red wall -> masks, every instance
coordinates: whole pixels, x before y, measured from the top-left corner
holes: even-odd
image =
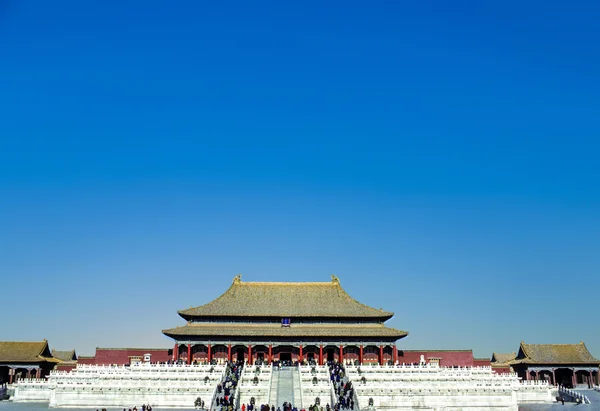
[[[95,364],[95,357],[91,356],[92,357],[86,356],[79,356],[77,362],[79,364]]]
[[[421,355],[424,355],[425,362],[429,362],[429,358],[439,358],[440,366],[473,366],[473,355],[472,350],[435,350],[431,351],[425,350],[398,350],[398,363],[403,364],[419,363]]]
[[[130,356],[138,356],[143,358],[144,354],[151,353],[151,362],[166,362],[172,359],[172,354],[168,354],[172,350],[166,349],[123,348],[96,348],[95,364],[100,365],[108,365],[113,364],[122,365],[126,365],[130,364]]]
[[[61,364],[56,364],[58,365],[54,368],[57,370],[62,371],[70,371],[76,368],[76,365],[70,365],[72,364],[67,365]]]
[[[473,363],[474,366],[490,366],[491,362],[491,360],[487,358],[474,358]]]

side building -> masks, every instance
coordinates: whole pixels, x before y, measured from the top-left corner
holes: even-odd
[[[592,387],[598,384],[598,374],[600,361],[592,356],[583,342],[576,344],[527,344],[521,341],[518,353],[514,359],[507,362],[518,375],[525,380],[546,380],[553,384],[557,384],[569,387]]]
[[[0,383],[6,382],[10,384],[21,378],[38,378],[45,377],[60,361],[52,356],[47,340],[32,342],[18,341],[0,341]]]
[[[173,359],[200,363],[225,360],[254,362],[290,361],[322,363],[328,361],[388,364],[397,362],[396,341],[406,336],[407,332],[385,326],[384,322],[393,317],[394,313],[376,309],[360,303],[349,296],[341,286],[338,277],[332,276],[331,282],[243,282],[238,274],[228,290],[218,298],[202,306],[178,311],[179,315],[188,322],[184,326],[163,330],[164,334],[175,340]]]

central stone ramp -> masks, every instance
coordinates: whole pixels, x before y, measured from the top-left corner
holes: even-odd
[[[302,408],[302,399],[300,393],[300,379],[299,372],[297,367],[283,367],[277,371],[276,367],[273,371],[273,377],[271,381],[271,392],[270,403],[280,408],[285,401],[300,409]]]

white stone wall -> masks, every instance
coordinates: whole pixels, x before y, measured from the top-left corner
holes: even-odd
[[[14,391],[11,400],[15,402],[47,402],[50,400],[51,390],[50,384],[44,379],[24,379],[16,382],[13,386]]]

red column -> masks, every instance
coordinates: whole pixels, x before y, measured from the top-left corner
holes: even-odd
[[[173,353],[173,361],[177,361],[178,360],[179,352],[179,346],[177,342],[176,342],[174,346]]]
[[[38,380],[41,376],[41,370],[39,367],[36,372],[36,377]]]
[[[208,363],[209,361],[209,364],[212,359],[211,348],[211,344],[208,344],[207,347],[207,351]]]
[[[228,344],[228,361],[232,361],[231,345],[232,344]]]
[[[323,347],[324,346],[320,345],[319,352],[319,365],[323,365]]]
[[[393,365],[396,365],[397,361],[397,348],[395,344],[392,346],[393,354]]]
[[[13,382],[13,378],[15,370],[11,368],[9,370],[9,384],[12,384]]]
[[[342,364],[343,362],[343,347],[341,344],[339,347],[339,363]]]
[[[272,347],[271,343],[268,347],[268,360],[270,364],[273,360],[272,355]]]
[[[251,365],[252,365],[252,346],[250,345],[248,345],[248,364]]]
[[[383,365],[384,361],[383,354],[383,345],[380,345],[380,365]]]
[[[191,343],[188,343],[187,348],[187,364],[191,364]]]
[[[363,362],[363,345],[360,345],[359,350],[359,362],[361,366]]]
[[[299,362],[301,363],[303,360],[303,348],[301,344],[299,347]]]

